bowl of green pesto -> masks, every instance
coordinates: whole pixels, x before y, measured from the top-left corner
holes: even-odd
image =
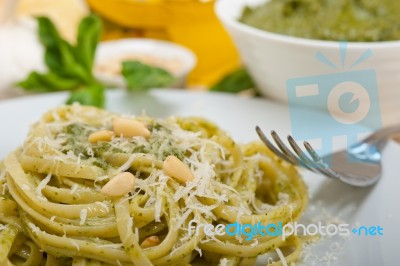
[[[400,40],[400,1],[396,0],[270,0],[256,6],[246,6],[243,10],[239,21],[256,28],[270,32],[292,36],[311,39],[337,41],[360,42],[371,42]]]
[[[236,45],[244,65],[252,77],[257,88],[263,96],[282,102],[291,104],[292,102],[325,111],[337,115],[350,116],[348,110],[343,111],[341,106],[342,100],[341,95],[333,97],[331,92],[346,94],[346,90],[360,94],[354,96],[360,99],[360,109],[368,110],[370,103],[379,103],[380,112],[373,114],[385,125],[397,123],[400,119],[400,0],[218,0],[215,7],[216,14]],[[317,95],[316,100],[302,98]],[[336,99],[339,103],[331,103],[329,99]],[[363,122],[362,116],[354,121]],[[371,117],[368,111],[366,117]]]

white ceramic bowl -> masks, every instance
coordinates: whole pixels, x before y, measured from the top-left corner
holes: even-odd
[[[347,73],[353,85],[367,75],[367,79],[376,79],[379,97],[362,92],[357,96],[362,104],[366,105],[379,102],[383,126],[400,122],[400,41],[365,43],[359,43],[351,42],[347,43],[343,64],[338,42],[313,40],[293,37],[267,32],[238,22],[244,7],[258,5],[263,3],[267,0],[219,0],[216,5],[216,13],[235,43],[241,55],[243,61],[261,91],[264,95],[283,102],[291,102],[288,96],[287,85],[302,81],[298,77],[307,82],[316,81],[322,82],[329,78],[331,82],[335,82],[342,87],[351,86],[351,83],[344,84],[343,73]],[[297,101],[301,104],[309,105],[326,110],[329,101],[321,96],[312,98],[315,100]],[[316,58],[317,53],[325,55],[337,68],[332,68]],[[369,48],[372,53],[371,57],[357,65],[352,66]],[[343,113],[338,104],[331,104],[329,111],[339,114]],[[315,86],[303,87],[303,93],[316,93]],[[348,88],[352,91],[359,91],[358,88]],[[334,98],[331,94],[325,98]],[[360,71],[358,77],[356,71]],[[371,87],[377,87],[373,83]],[[376,74],[376,78],[371,74]]]
[[[94,71],[95,77],[108,85],[114,87],[125,87],[125,82],[118,70],[122,63],[120,59],[141,61],[145,63],[158,66],[166,69],[172,73],[176,78],[176,83],[168,87],[174,87],[181,88],[185,86],[187,76],[196,64],[196,58],[193,52],[183,46],[166,41],[155,40],[153,39],[136,38],[134,39],[122,39],[104,42],[100,43],[96,53],[96,57]]]

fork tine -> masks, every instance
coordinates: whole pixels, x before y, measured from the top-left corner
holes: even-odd
[[[300,157],[304,165],[308,166],[308,170],[309,169],[314,172],[318,172],[331,178],[341,178],[336,174],[332,173],[331,169],[328,170],[325,166],[310,159],[309,158],[297,144],[293,137],[289,135],[288,138],[289,143],[298,156]]]
[[[291,163],[297,165],[301,165],[301,161],[299,160],[297,156],[292,153],[283,142],[277,133],[273,130],[271,132],[271,136],[272,136],[276,144],[285,155],[289,158]]]
[[[310,143],[306,141],[303,142],[303,143],[310,156],[312,157],[314,161],[318,163],[323,162],[323,161],[319,155],[317,153],[312,147]]]
[[[310,155],[317,164],[322,166],[325,171],[328,172],[330,177],[340,179],[343,177],[335,171],[330,168],[322,159],[318,154],[313,148],[309,142],[305,141],[303,142],[304,146]]]
[[[259,137],[266,146],[274,153],[279,157],[284,160],[290,163],[295,164],[297,165],[298,163],[297,162],[293,163],[289,158],[274,146],[268,139],[258,125],[257,127],[256,125],[256,131]]]
[[[288,141],[292,148],[298,156],[297,158],[285,145],[279,137],[275,131],[270,131],[272,136],[277,145],[281,150],[277,149],[274,144],[271,143],[260,128],[259,126],[256,126],[256,131],[259,137],[266,146],[279,157],[284,160],[292,164],[296,165],[300,165],[314,172],[320,173],[328,177],[336,179],[341,179],[340,175],[325,165],[323,164],[322,160],[308,142],[306,147],[306,141],[304,144],[307,150],[310,154],[314,160],[312,160],[308,157],[297,144],[293,138],[289,134]],[[291,156],[285,154],[286,151]]]
[[[294,151],[298,156],[303,165],[313,171],[314,171],[314,168],[317,168],[317,164],[316,164],[311,160],[307,157],[307,156],[297,144],[295,140],[294,140],[292,136],[288,135],[288,137],[287,138],[290,145]]]

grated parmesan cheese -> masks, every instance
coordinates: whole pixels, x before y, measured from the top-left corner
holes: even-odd
[[[81,210],[80,213],[80,223],[79,223],[81,226],[85,224],[87,218],[87,214],[88,210],[85,208]]]
[[[96,247],[101,248],[106,248],[117,249],[121,249],[123,248],[123,244],[122,243],[118,243],[114,244],[114,243],[112,244],[105,244],[99,245]]]
[[[128,219],[127,228],[129,232],[133,229],[132,228],[134,223],[133,218],[134,217],[131,217]]]
[[[41,232],[40,228],[34,224],[30,222],[28,224],[28,228],[29,226],[34,233],[38,233]]]
[[[73,184],[71,187],[70,194],[74,194],[77,190],[79,187],[79,185],[77,184]]]
[[[224,258],[220,260],[220,266],[227,266],[229,261],[228,260],[227,258]]]
[[[278,248],[275,249],[275,250],[282,264],[282,266],[288,266],[287,262],[284,255],[283,255],[282,251]]]
[[[197,246],[193,249],[196,250],[198,252],[200,257],[202,257],[202,250]]]
[[[5,195],[8,189],[8,184],[6,183],[5,182],[2,186],[2,195]]]
[[[97,204],[104,208],[108,214],[109,212],[109,208],[107,204],[103,202],[98,201],[94,203]]]
[[[71,238],[69,238],[69,242],[78,250],[76,251],[80,251],[80,247],[79,247],[78,243]]]
[[[6,172],[3,168],[0,172],[0,182],[5,181]]]
[[[253,243],[250,244],[250,246],[255,247],[259,244],[259,242],[257,238],[255,238],[253,242]]]
[[[2,231],[6,229],[7,227],[7,225],[0,224],[0,231]]]
[[[139,228],[137,227],[135,227],[135,231],[134,229],[136,241],[139,242]]]

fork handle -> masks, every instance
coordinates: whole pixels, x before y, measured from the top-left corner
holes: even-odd
[[[348,153],[354,157],[359,159],[366,160],[373,162],[378,162],[381,158],[381,152],[385,146],[393,133],[400,132],[400,126],[393,126],[384,128],[375,132],[363,140],[354,144],[348,149]]]
[[[379,150],[382,150],[385,146],[391,135],[397,132],[400,132],[400,126],[396,125],[398,126],[392,126],[384,128],[375,132],[366,138],[361,142],[366,143],[367,143],[371,145],[376,145]]]

